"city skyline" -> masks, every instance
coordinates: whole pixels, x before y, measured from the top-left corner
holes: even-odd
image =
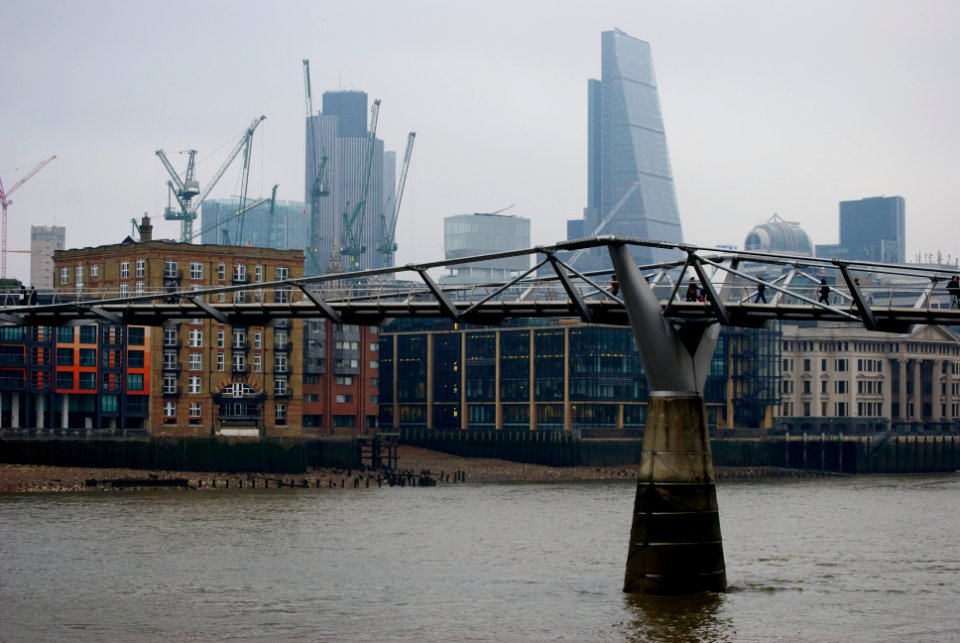
[[[178,170],[183,164],[176,151],[199,149],[197,175],[203,186],[223,158],[214,153],[233,142],[254,115],[267,115],[254,140],[250,196],[267,196],[273,184],[281,184],[277,198],[299,200],[304,191],[304,103],[301,59],[311,58],[314,92],[355,88],[383,101],[378,136],[396,151],[410,130],[419,133],[397,232],[397,264],[442,258],[442,218],[453,213],[496,211],[510,204],[531,220],[531,243],[548,245],[565,237],[565,221],[580,216],[587,201],[587,80],[598,77],[600,32],[618,28],[652,45],[684,239],[699,245],[742,244],[746,232],[775,213],[801,224],[817,245],[838,242],[838,202],[896,193],[908,201],[907,260],[927,251],[958,255],[942,229],[956,202],[953,177],[960,134],[952,116],[960,106],[960,90],[948,81],[960,65],[960,45],[952,35],[960,5],[931,1],[909,6],[893,2],[733,2],[722,5],[604,2],[558,9],[552,4],[406,2],[358,7],[288,1],[238,12],[227,2],[173,3],[161,6],[100,0],[78,6],[58,0],[10,1],[0,31],[0,55],[10,62],[0,117],[7,129],[0,171],[7,188],[39,161],[56,153],[58,158],[19,190],[10,209],[8,248],[28,249],[30,224],[66,226],[69,248],[119,241],[130,232],[129,219],[150,213],[158,237],[177,238],[177,222],[162,220],[167,178],[153,151],[166,148]],[[10,254],[8,276],[29,279],[29,257]],[[209,198],[226,198],[235,193],[235,173],[228,172]],[[233,37],[209,39],[213,31]]]

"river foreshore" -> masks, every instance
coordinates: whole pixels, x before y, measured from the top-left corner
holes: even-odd
[[[467,458],[409,446],[400,446],[398,450],[398,465],[400,474],[391,478],[381,473],[369,471],[330,469],[319,469],[300,474],[227,474],[220,472],[153,471],[134,469],[37,466],[31,465],[0,464],[0,493],[107,491],[137,488],[179,488],[205,490],[236,488],[256,489],[289,487],[312,488],[365,488],[395,484],[415,486],[442,484],[505,482],[633,481],[637,473],[636,467],[556,467],[482,458]],[[823,475],[817,472],[767,467],[717,467],[717,479],[730,479],[772,477],[809,477]]]

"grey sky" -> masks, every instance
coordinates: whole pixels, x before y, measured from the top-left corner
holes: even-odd
[[[507,212],[531,218],[533,243],[547,245],[565,237],[565,220],[580,216],[586,199],[586,80],[599,77],[601,31],[616,27],[651,43],[685,238],[700,245],[742,242],[750,228],[775,214],[800,222],[816,244],[838,242],[838,201],[869,196],[902,195],[907,201],[907,257],[928,252],[959,256],[956,227],[960,159],[960,3],[949,0],[889,1],[792,0],[547,2],[541,1],[221,1],[3,0],[0,42],[4,92],[0,108],[0,175],[8,189],[30,166],[55,153],[59,157],[14,194],[8,229],[9,249],[29,249],[29,225],[66,225],[69,248],[117,242],[130,232],[130,219],[149,212],[161,237],[178,238],[179,222],[162,221],[167,175],[153,151],[164,147],[179,170],[186,164],[178,150],[197,148],[201,186],[212,175],[247,124],[260,113],[267,115],[255,138],[250,193],[265,195],[278,182],[280,199],[303,200],[304,102],[301,59],[310,57],[316,106],[325,89],[359,89],[382,101],[378,134],[401,156],[408,130],[418,132],[398,230],[398,263],[442,259],[442,217],[516,205]],[[7,275],[29,279],[28,255],[9,254]],[[238,174],[234,166],[211,193],[211,199],[235,194]]]

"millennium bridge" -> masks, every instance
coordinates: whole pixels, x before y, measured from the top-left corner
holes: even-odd
[[[779,320],[859,325],[871,331],[905,332],[917,324],[960,325],[960,309],[946,285],[957,268],[824,259],[763,252],[737,251],[616,236],[603,236],[520,250],[422,264],[198,290],[164,290],[123,299],[115,293],[90,291],[55,293],[38,305],[22,305],[11,296],[0,305],[0,324],[55,326],[103,321],[119,324],[159,326],[168,321],[209,317],[230,325],[265,325],[276,319],[323,318],[335,323],[373,325],[395,318],[446,318],[458,323],[495,325],[517,317],[577,317],[585,322],[629,325],[634,333],[650,392],[623,590],[634,593],[688,593],[725,590],[726,576],[703,389],[721,325],[759,327]],[[521,255],[533,256],[533,267],[507,282],[464,286],[440,284],[430,273],[463,265]],[[630,250],[653,247],[677,257],[674,261],[638,266]],[[600,270],[578,271],[576,262],[585,252]]]

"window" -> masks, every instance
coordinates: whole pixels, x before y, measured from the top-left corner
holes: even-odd
[[[83,344],[97,344],[97,333],[98,327],[94,325],[86,325],[80,326],[79,335],[79,341]]]
[[[349,394],[336,394],[336,403],[351,403],[353,400],[353,396]]]
[[[144,390],[144,375],[137,373],[128,373],[127,378],[127,389],[131,391],[140,391]]]
[[[288,303],[290,300],[290,290],[286,288],[278,288],[275,292],[275,299],[276,303]]]
[[[176,413],[176,402],[172,401],[168,401],[164,403],[164,417],[175,417]]]
[[[274,394],[278,396],[284,395],[288,395],[288,380],[284,377],[279,377],[275,379]]]
[[[275,420],[277,424],[286,424],[286,418],[287,408],[286,404],[281,403],[277,403],[275,406]]]
[[[128,289],[128,285],[126,284],[121,284],[119,293],[121,298],[127,298],[129,295]]]
[[[232,368],[234,372],[246,372],[247,369],[246,364],[246,360],[245,356],[241,353],[234,353],[232,356]]]
[[[128,344],[132,346],[143,346],[145,343],[145,329],[142,327],[128,327]]]
[[[274,368],[275,372],[280,373],[286,373],[288,370],[288,366],[287,355],[282,353],[276,353],[274,356]]]
[[[241,328],[242,329],[233,329],[233,348],[238,349],[242,349],[247,347],[246,330]]]
[[[130,277],[130,265],[128,261],[123,261],[120,265],[120,277],[125,279]]]
[[[823,395],[828,393],[828,384],[827,380],[823,380],[819,383],[821,383],[820,391]]]
[[[76,279],[75,279],[77,286],[82,286],[84,279],[84,265],[77,265],[75,269]]]
[[[145,261],[142,259],[138,259],[136,262],[136,270],[135,277],[139,278],[143,278],[145,275]]]
[[[92,264],[90,267],[90,275],[91,277],[95,277],[99,276],[99,265],[97,264]]]
[[[60,284],[63,285],[69,284],[69,268],[61,268],[60,275]]]
[[[58,330],[57,341],[63,343],[72,343],[74,340],[74,327],[59,327]]]
[[[167,375],[163,379],[163,394],[175,394],[177,391],[177,386],[176,377]]]
[[[218,352],[216,358],[216,365],[217,371],[221,371],[221,372],[225,370],[225,357],[223,352]]]
[[[233,293],[233,303],[245,303],[246,299],[246,291],[237,291]]]
[[[96,390],[96,372],[79,372],[79,388],[82,390]]]
[[[188,382],[188,392],[192,394],[196,394],[201,393],[201,377],[197,376],[190,376]]]
[[[142,281],[136,281],[135,284],[135,291],[134,291],[136,296],[142,295],[144,292],[144,282]]]
[[[262,372],[262,358],[260,354],[255,354],[253,357],[253,368],[254,372]]]
[[[811,363],[811,359],[807,358],[803,358],[803,371],[806,372],[810,372],[812,364]]]
[[[286,349],[288,342],[288,335],[286,330],[276,330],[274,338],[275,340],[275,347],[281,349]]]
[[[836,393],[841,394],[847,394],[847,386],[848,382],[842,380],[840,381],[836,381],[835,384]]]
[[[338,385],[352,385],[354,379],[350,376],[335,376],[335,383]]]
[[[189,417],[193,418],[197,418],[201,417],[201,402],[190,402],[189,409]]]
[[[263,281],[264,271],[262,265],[255,265],[255,282],[259,283]]]
[[[253,335],[253,348],[258,350],[262,348],[262,331],[255,331]]]
[[[143,350],[129,350],[127,353],[127,366],[131,368],[143,368],[145,365],[145,355]],[[84,349],[81,349],[81,363],[83,360],[83,353]]]
[[[72,366],[74,363],[74,352],[73,348],[57,348],[57,365],[62,366]]]
[[[74,389],[73,373],[68,371],[58,371],[56,375],[56,386],[60,389]]]
[[[164,338],[163,345],[166,347],[172,347],[177,346],[177,328],[165,328],[164,331]]]
[[[202,353],[189,353],[189,370],[193,371],[197,371],[202,370]]]
[[[804,394],[811,394],[811,384],[810,380],[805,380],[803,381],[802,392]]]
[[[370,369],[378,369],[379,367],[379,362],[375,360],[371,361],[369,365]]]
[[[202,263],[198,262],[190,262],[190,279],[195,280],[202,279],[203,275],[203,268]]]
[[[369,348],[370,351],[373,352],[378,351],[378,343],[370,343]]]
[[[282,281],[288,279],[288,268],[284,266],[277,266],[276,269],[276,281]]]
[[[246,264],[234,264],[234,282],[246,282],[247,278]]]
[[[217,273],[218,277],[218,280],[223,281],[225,280],[226,269],[224,263],[218,263]]]
[[[188,337],[188,342],[189,347],[194,348],[199,348],[203,346],[203,331],[199,329],[190,329]]]
[[[217,332],[217,347],[222,349],[225,345],[225,333],[224,328],[220,327]]]
[[[170,351],[168,350],[163,352],[163,367],[166,369],[172,369],[177,367],[177,355],[176,351]]]

